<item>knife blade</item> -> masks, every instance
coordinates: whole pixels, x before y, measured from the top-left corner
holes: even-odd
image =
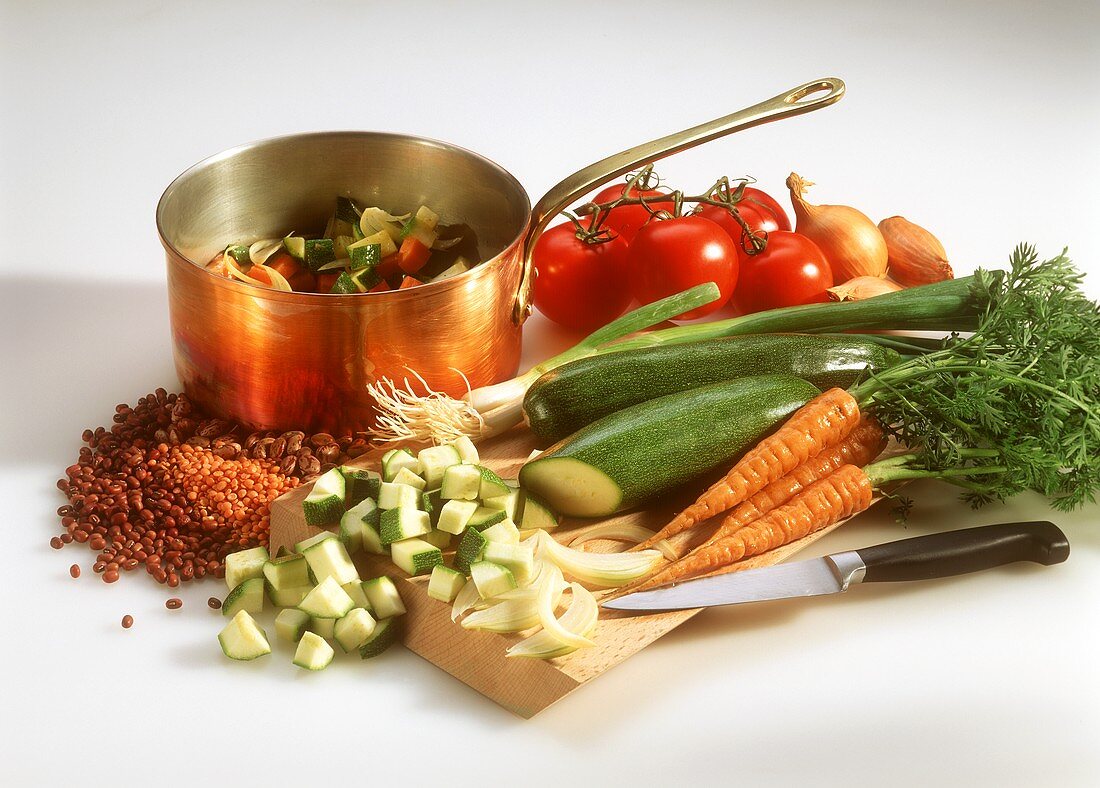
[[[637,592],[603,602],[602,607],[621,611],[646,612],[691,609],[759,601],[841,593],[855,583],[911,581],[945,577],[988,569],[1018,561],[1029,561],[1045,565],[1061,563],[1069,557],[1070,545],[1064,533],[1050,521],[1034,521],[989,525],[900,540],[813,559],[692,580],[653,590]]]

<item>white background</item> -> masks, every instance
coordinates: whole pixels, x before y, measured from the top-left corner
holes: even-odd
[[[690,785],[700,784],[1081,785],[1100,783],[1100,682],[1097,677],[1100,539],[1096,508],[1056,518],[1074,543],[1071,560],[1055,568],[1020,566],[934,583],[858,588],[843,597],[710,611],[531,721],[521,721],[402,649],[368,664],[343,659],[321,675],[304,675],[283,652],[258,664],[231,664],[214,642],[221,621],[204,606],[214,581],[183,590],[184,609],[165,611],[166,590],[134,575],[108,587],[90,574],[91,553],[81,546],[51,551],[57,476],[75,456],[81,429],[108,422],[114,405],[175,381],[169,354],[162,257],[152,221],[156,199],[174,175],[202,157],[250,139],[313,129],[379,129],[441,138],[478,150],[513,171],[535,198],[565,174],[609,153],[731,111],[818,76],[845,78],[849,95],[834,108],[712,143],[661,165],[665,177],[693,189],[721,175],[753,174],[776,195],[791,168],[817,182],[811,201],[854,204],[876,219],[901,213],[940,235],[958,272],[1001,263],[1021,239],[1052,255],[1067,244],[1100,294],[1099,146],[1100,14],[1095,3],[521,3],[31,2],[0,4],[0,312],[1,526],[6,536],[0,588],[9,612],[0,657],[0,779],[9,785],[366,784]],[[973,514],[940,485],[913,486],[918,505],[906,529],[873,512],[821,542],[819,553],[962,525],[1052,516],[1035,497]],[[568,339],[535,318],[528,329],[527,362]],[[79,582],[67,576],[73,560],[86,568]],[[123,613],[135,615],[133,630],[118,627]]]

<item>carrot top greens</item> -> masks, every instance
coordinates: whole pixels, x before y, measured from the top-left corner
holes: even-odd
[[[1021,245],[1011,254],[1009,271],[977,271],[970,284],[972,301],[980,306],[977,328],[971,336],[951,335],[940,349],[885,370],[853,388],[851,393],[904,443],[920,450],[897,469],[897,477],[935,476],[967,489],[965,497],[975,506],[1031,489],[1045,495],[1062,511],[1093,501],[1100,476],[1100,310],[1080,289],[1082,277],[1064,253],[1050,260],[1040,261],[1033,246]]]

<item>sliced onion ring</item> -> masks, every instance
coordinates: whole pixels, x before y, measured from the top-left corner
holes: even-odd
[[[538,554],[555,564],[566,573],[583,582],[602,587],[615,587],[624,585],[649,573],[662,558],[661,552],[652,549],[623,553],[590,553],[572,549],[558,543],[547,532],[539,534]]]
[[[572,631],[563,625],[554,613],[557,604],[556,597],[560,597],[560,592],[555,594],[556,590],[565,584],[560,568],[552,566],[539,583],[537,599],[537,612],[544,631],[563,645],[575,648],[591,647],[595,644],[581,633]]]
[[[589,637],[594,634],[598,621],[599,608],[595,597],[586,589],[577,583],[571,583],[570,587],[573,597],[569,608],[559,620],[560,624],[574,633]],[[564,645],[543,629],[511,647],[505,655],[513,657],[548,659],[569,654],[577,649]]]
[[[575,532],[569,543],[569,547],[576,548],[589,541],[600,539],[628,542],[637,544],[653,536],[655,532],[635,524],[611,522],[593,525]],[[669,560],[677,560],[678,556],[667,539],[655,543],[653,547],[661,551],[665,558]]]
[[[276,239],[265,239],[257,241],[250,245],[249,250],[249,257],[251,262],[255,265],[262,264],[277,251],[283,247],[283,238]]]

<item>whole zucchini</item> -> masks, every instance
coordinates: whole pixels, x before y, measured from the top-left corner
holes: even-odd
[[[608,415],[559,442],[523,466],[519,476],[522,487],[545,500],[552,509],[565,515],[587,517],[603,516],[635,506],[649,498],[671,490],[716,468],[733,462],[819,392],[814,385],[793,376],[748,376],[655,398]]]
[[[734,337],[596,355],[568,363],[541,376],[527,391],[523,406],[530,429],[543,444],[554,442],[611,413],[656,397],[749,375],[795,375],[823,389],[834,387],[848,388],[867,370],[878,372],[898,362],[901,355],[870,340],[794,334],[777,334]]]

